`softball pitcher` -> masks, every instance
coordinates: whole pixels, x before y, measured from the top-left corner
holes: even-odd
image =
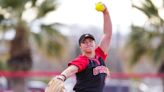
[[[76,92],[103,92],[103,90],[105,83],[105,79],[106,77],[109,73],[109,71],[105,64],[105,62],[109,48],[111,38],[112,34],[112,26],[111,21],[107,7],[103,4],[102,4],[103,6],[97,6],[98,11],[101,11],[103,15],[104,25],[103,29],[103,33],[104,33],[100,42],[98,45],[96,45],[94,36],[90,34],[87,33],[82,35],[81,36],[79,39],[79,46],[81,50],[82,54],[70,62],[68,63],[68,67],[59,75],[53,78],[49,83],[45,91],[46,92],[64,92],[64,81],[71,76],[75,74],[76,75],[76,79],[77,81],[73,89]],[[100,5],[100,3],[98,4]]]

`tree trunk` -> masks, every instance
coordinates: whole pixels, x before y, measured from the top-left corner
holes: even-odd
[[[11,41],[10,48],[10,57],[7,63],[7,64],[9,67],[11,71],[28,71],[32,68],[32,64],[31,53],[28,41],[28,34],[26,28],[22,24],[24,23],[20,23],[16,28],[16,33],[15,38]],[[28,79],[21,77],[10,77],[9,79],[8,77],[9,89],[15,90],[13,91],[15,92],[26,92],[26,80]]]

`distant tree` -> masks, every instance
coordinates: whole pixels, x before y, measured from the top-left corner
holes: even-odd
[[[61,57],[64,51],[63,47],[66,42],[66,38],[56,29],[57,24],[51,24],[47,25],[43,23],[40,22],[40,31],[36,32],[32,30],[31,25],[35,22],[42,19],[49,13],[57,8],[57,4],[56,0],[0,0],[0,31],[1,31],[5,32],[13,30],[15,34],[14,38],[10,41],[10,50],[9,54],[10,54],[7,64],[11,71],[29,71],[32,67],[33,61],[32,63],[31,50],[31,41],[35,41],[35,42],[39,48],[42,48],[40,50],[44,51],[50,55],[55,57],[56,58]],[[14,91],[15,92],[26,92],[25,90],[26,79],[24,78],[9,78],[9,88],[13,89]],[[28,17],[36,15],[32,21],[28,22],[23,19],[23,16],[27,10],[31,10],[36,11],[30,15]]]
[[[132,2],[132,7],[136,9],[137,9],[143,13],[147,16],[148,20],[144,26],[143,27],[139,27],[134,25],[132,25],[131,29],[132,29],[128,43],[129,46],[133,48],[132,51],[133,52],[131,55],[131,65],[133,65],[137,63],[143,56],[146,57],[147,57],[153,61],[155,65],[159,66],[159,73],[164,73],[164,20],[160,14],[160,9],[163,9],[164,7],[164,0],[160,0],[163,1],[163,5],[159,7],[155,6],[155,5],[152,0],[142,0],[141,5],[141,6],[138,5]]]

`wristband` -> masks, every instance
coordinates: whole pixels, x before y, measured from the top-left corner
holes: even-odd
[[[62,78],[58,77],[56,78],[64,82],[64,80]]]
[[[63,74],[61,74],[59,75],[64,77],[64,81],[68,78]]]
[[[61,74],[57,76],[57,80],[58,79],[62,81],[65,81],[66,80],[66,76],[63,74]]]

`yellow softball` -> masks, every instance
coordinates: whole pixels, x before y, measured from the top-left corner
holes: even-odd
[[[95,8],[96,10],[101,12],[104,11],[105,8],[102,2],[98,2],[97,4],[96,2]]]

